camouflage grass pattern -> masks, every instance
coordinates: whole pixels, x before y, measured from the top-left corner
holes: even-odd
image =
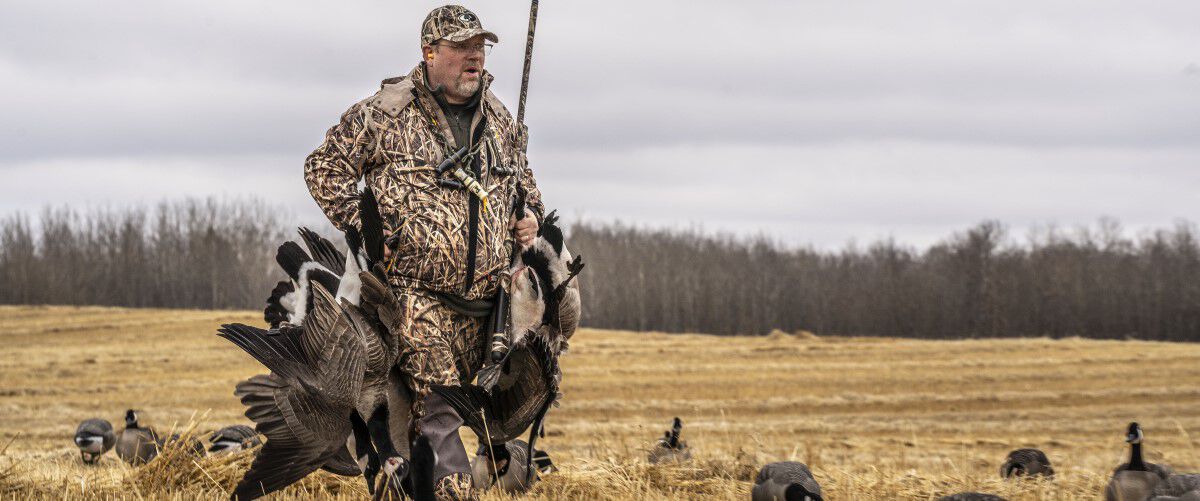
[[[484,328],[485,319],[467,317],[455,312],[429,295],[401,291],[398,295],[404,317],[402,331],[408,333],[401,338],[404,345],[400,365],[403,372],[413,376],[404,379],[410,386],[411,393],[418,396],[413,403],[413,416],[424,416],[422,404],[424,397],[428,396],[431,384],[457,385],[464,380],[469,382],[482,366],[484,355],[487,351],[487,335]]]
[[[460,5],[446,5],[432,10],[423,21],[421,29],[421,45],[430,45],[439,40],[444,39],[454,42],[460,42],[475,36],[482,34],[493,43],[499,42],[498,37],[493,33],[484,29],[478,17],[471,11]]]
[[[394,287],[440,291],[475,299],[493,296],[498,288],[498,273],[509,265],[511,233],[509,227],[519,182],[526,192],[525,203],[540,221],[544,210],[534,177],[523,151],[524,131],[486,86],[492,77],[485,73],[481,110],[487,121],[478,155],[482,170],[478,180],[490,190],[489,204],[480,207],[474,283],[470,291],[465,292],[470,192],[439,185],[436,168],[446,156],[458,150],[443,113],[426,86],[423,66],[419,65],[407,77],[385,81],[380,92],[352,106],[327,133],[324,142],[306,159],[304,176],[313,197],[333,224],[341,229],[357,224],[357,180],[363,176],[376,193],[387,230],[397,233],[398,251],[389,279]]]

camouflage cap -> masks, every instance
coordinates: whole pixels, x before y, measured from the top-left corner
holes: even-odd
[[[423,22],[421,32],[421,39],[422,45],[430,45],[439,40],[444,39],[454,42],[460,42],[481,34],[488,40],[494,43],[498,43],[498,37],[493,33],[484,29],[476,15],[464,7],[457,5],[446,5],[437,8],[430,12]]]

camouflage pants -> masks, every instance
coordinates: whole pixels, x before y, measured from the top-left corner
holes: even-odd
[[[434,476],[438,480],[438,499],[471,499],[468,456],[458,433],[463,421],[442,398],[429,391],[432,384],[455,385],[470,381],[481,367],[488,350],[485,328],[487,318],[471,318],[454,311],[429,294],[399,288],[396,292],[406,316],[399,367],[405,375],[404,379],[414,397],[412,411],[414,418],[412,434],[420,433],[425,435],[438,455]]]

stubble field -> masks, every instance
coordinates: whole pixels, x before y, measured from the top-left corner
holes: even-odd
[[[581,329],[564,359],[563,406],[551,411],[543,444],[561,470],[546,477],[528,497],[534,499],[747,499],[754,471],[765,462],[794,459],[811,465],[829,500],[926,499],[964,490],[990,491],[1015,500],[1099,498],[1112,467],[1125,460],[1124,427],[1135,419],[1146,429],[1148,458],[1186,472],[1200,470],[1200,345],[1070,339],[938,341],[774,335],[748,339]],[[218,324],[235,321],[261,325],[261,316],[254,312],[0,306],[0,448],[12,441],[0,460],[0,494],[5,498],[222,498],[248,463],[249,456],[193,461],[174,453],[136,470],[125,466],[110,452],[96,468],[82,465],[70,439],[78,422],[94,416],[110,420],[119,431],[125,408],[141,409],[145,422],[162,430],[176,427],[200,434],[227,424],[249,423],[232,391],[237,381],[265,370],[236,347],[214,335]],[[1052,481],[1002,482],[996,473],[1008,450],[1030,446],[1044,449],[1060,474]],[[367,495],[360,478],[345,479],[319,472],[279,498],[362,498]],[[677,415],[695,459],[682,465],[652,466],[645,463],[646,452]],[[483,499],[504,499],[492,492]]]

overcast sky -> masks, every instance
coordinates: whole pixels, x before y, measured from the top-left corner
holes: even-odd
[[[542,2],[527,115],[531,135],[531,162],[548,204],[571,217],[770,235],[788,243],[829,248],[886,237],[921,246],[986,219],[1003,220],[1017,236],[1034,225],[1076,226],[1107,216],[1120,219],[1132,234],[1200,216],[1200,1],[803,1]],[[419,59],[418,27],[435,2],[266,2],[241,0],[72,2],[5,0],[0,32],[0,215],[58,204],[121,206],[198,195],[255,195],[291,210],[298,225],[324,220],[301,180],[303,160],[348,106],[378,90],[379,79],[407,73]],[[497,78],[494,91],[515,111],[529,3],[489,0],[468,5],[501,40],[486,65]]]

